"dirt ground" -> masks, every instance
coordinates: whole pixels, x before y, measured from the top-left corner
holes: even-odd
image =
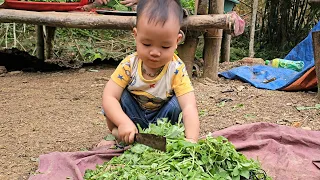
[[[0,180],[27,179],[37,168],[39,155],[56,151],[77,151],[89,149],[108,133],[103,117],[100,112],[102,91],[107,80],[115,68],[104,66],[87,67],[80,70],[67,70],[55,72],[37,73],[8,73],[0,78],[0,119],[1,123],[0,134]],[[215,82],[211,82],[205,79],[193,79],[198,105],[201,123],[201,135],[238,124],[258,122],[268,122],[314,130],[320,130],[320,109],[297,111],[296,106],[314,106],[317,102],[315,92],[292,92],[272,91],[257,89],[250,85],[234,80],[227,80],[222,78]],[[222,65],[224,69],[231,64]]]

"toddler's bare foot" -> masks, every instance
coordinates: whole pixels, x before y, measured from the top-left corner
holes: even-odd
[[[94,150],[92,151],[102,149],[107,147],[109,148],[117,144],[118,143],[114,140],[108,140],[102,139],[98,144],[94,145],[93,146],[91,150]]]
[[[115,145],[116,143],[116,141],[112,140],[105,140],[103,139],[95,146],[98,147],[111,145]]]

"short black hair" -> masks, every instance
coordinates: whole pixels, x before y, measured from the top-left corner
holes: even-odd
[[[163,26],[169,18],[169,12],[173,13],[171,14],[170,15],[174,15],[179,21],[180,26],[181,25],[183,20],[183,10],[181,6],[180,0],[139,0],[138,2],[137,9],[137,13],[136,26],[138,23],[139,18],[142,14],[149,17],[148,22],[148,23],[153,22],[158,23],[162,23]]]

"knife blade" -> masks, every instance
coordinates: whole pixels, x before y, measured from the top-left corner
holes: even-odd
[[[161,151],[166,152],[166,137],[161,136],[152,134],[144,133],[136,133],[134,139],[135,142],[146,145],[147,146],[151,147],[155,149],[157,149]],[[112,131],[112,135],[114,135],[118,140],[118,128],[114,128]]]
[[[161,151],[166,152],[166,137],[156,135],[152,134],[142,133],[136,133],[135,136],[135,142],[146,145],[147,146],[151,147],[155,149],[157,149]]]

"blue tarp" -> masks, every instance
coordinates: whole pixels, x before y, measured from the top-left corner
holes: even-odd
[[[314,62],[312,40],[312,32],[320,30],[320,21],[310,32],[306,38],[290,51],[288,55],[283,59],[295,60],[299,60],[304,61],[305,66],[301,72],[297,72],[289,69],[279,68],[275,68],[268,66],[261,65],[249,66],[243,66],[239,67],[223,72],[219,73],[219,75],[229,79],[239,79],[245,82],[247,82],[258,88],[273,90],[282,89],[288,86],[299,78],[307,71],[314,66]],[[275,80],[268,83],[266,81],[272,79],[275,78]]]

